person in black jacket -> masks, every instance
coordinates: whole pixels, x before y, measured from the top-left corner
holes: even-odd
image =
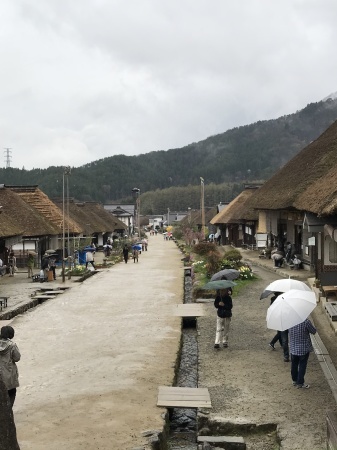
[[[283,330],[285,331],[277,331],[275,335],[271,341],[270,340],[269,347],[273,350],[275,350],[275,344],[278,340],[283,350],[284,362],[288,362],[290,361],[289,356],[289,345],[288,330]],[[282,294],[281,292],[275,292],[273,297],[272,295],[270,304],[272,305],[275,300],[276,300],[278,296]]]
[[[229,294],[229,289],[220,289],[217,293],[214,303],[215,308],[217,308],[216,334],[214,348],[219,348],[222,340],[222,343],[225,348],[228,347],[228,337],[230,325],[232,314],[232,309],[233,305],[231,296]]]

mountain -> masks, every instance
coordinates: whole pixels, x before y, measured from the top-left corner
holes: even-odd
[[[161,189],[200,185],[200,177],[204,177],[206,189],[208,184],[229,184],[266,180],[301,150],[328,128],[337,118],[337,98],[333,94],[324,101],[309,104],[303,109],[295,113],[272,120],[261,121],[248,125],[235,128],[184,147],[163,151],[156,151],[136,156],[117,155],[95,161],[77,168],[72,168],[71,175],[63,180],[63,167],[52,167],[27,171],[23,169],[7,168],[0,169],[0,181],[5,184],[37,184],[50,198],[62,196],[64,185],[70,196],[83,201],[99,201],[104,202],[130,198],[132,188],[136,187],[140,189],[141,194],[154,190],[159,195]]]

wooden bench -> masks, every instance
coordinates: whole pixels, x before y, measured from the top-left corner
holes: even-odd
[[[332,321],[337,321],[337,303],[333,302],[331,302],[325,304],[325,308]]]
[[[326,297],[330,297],[333,296],[336,300],[337,298],[337,286],[322,286],[322,288]]]
[[[0,310],[1,312],[3,308],[6,308],[8,303],[7,302],[9,297],[5,296],[0,296]]]

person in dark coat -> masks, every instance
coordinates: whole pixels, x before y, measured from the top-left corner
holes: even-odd
[[[283,330],[285,331],[278,331],[270,342],[269,345],[273,351],[274,349],[275,351],[275,344],[278,340],[279,341],[281,348],[282,346],[283,352],[284,362],[289,362],[289,345],[288,330]],[[280,294],[283,294],[280,292],[275,292],[273,297],[272,295],[270,304],[272,305],[273,303]]]
[[[214,348],[219,349],[221,342],[225,348],[228,347],[228,338],[230,325],[232,314],[232,309],[233,305],[231,296],[229,294],[229,289],[222,289],[217,292],[216,297],[214,301],[214,305],[217,311],[216,334]]]
[[[125,244],[123,248],[123,257],[126,264],[128,262],[129,254],[129,250],[127,245]]]

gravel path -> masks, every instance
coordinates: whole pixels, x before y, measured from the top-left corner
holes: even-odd
[[[326,410],[336,410],[336,403],[314,353],[310,355],[307,372],[306,380],[312,387],[307,390],[300,390],[293,387],[290,375],[290,363],[283,362],[283,354],[280,346],[274,351],[268,348],[268,344],[274,334],[273,330],[267,330],[265,319],[270,300],[258,300],[267,283],[279,278],[276,274],[253,265],[258,280],[249,284],[238,296],[233,296],[233,315],[228,349],[214,349],[216,311],[212,303],[206,305],[207,316],[198,319],[199,343],[199,387],[209,387],[213,408],[209,414],[200,413],[200,426],[206,429],[202,431],[207,434],[208,428],[222,434],[230,434],[234,432],[243,436],[247,430],[251,431],[246,438],[249,450],[274,450],[276,439],[280,440],[282,450],[322,450],[326,448]],[[254,435],[254,429],[260,433]]]

